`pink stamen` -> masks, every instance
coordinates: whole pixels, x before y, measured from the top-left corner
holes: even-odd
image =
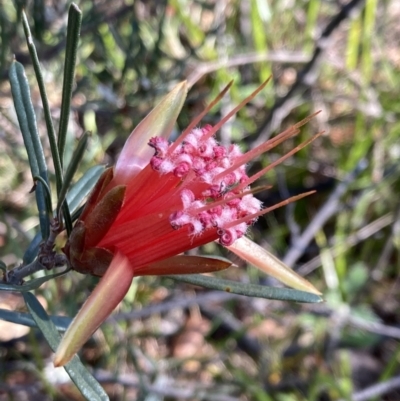
[[[230,223],[225,227],[223,227],[227,229],[239,224],[248,222],[250,220],[256,219],[261,216],[274,210],[278,208],[301,199],[312,194],[316,192],[317,191],[310,191],[308,192],[294,196],[268,208],[262,209],[261,211],[237,220]]]
[[[296,135],[300,132],[298,128],[305,124],[316,115],[321,111],[318,111],[292,126],[287,129],[273,138],[253,149],[238,157],[234,165],[233,165],[223,173],[215,179],[221,179],[224,175],[228,174],[243,165],[249,162],[264,153],[272,149],[281,143],[285,141],[291,137]]]
[[[212,136],[233,116],[242,108],[249,102],[267,85],[271,78],[270,76],[264,83],[263,83],[253,92],[246,98],[237,106],[232,110],[220,121],[214,126],[212,130],[209,131],[205,139],[206,139]]]
[[[275,167],[305,147],[323,134],[323,131],[318,133],[311,138],[307,140],[293,149],[283,156],[260,171],[249,178],[249,179],[238,185],[237,190],[240,190],[245,187],[250,185],[262,176]]]
[[[173,151],[175,150],[177,146],[183,142],[188,134],[192,131],[195,126],[198,125],[205,115],[217,104],[228,91],[232,85],[233,84],[233,80],[228,83],[228,84],[217,96],[197,117],[195,117],[189,125],[183,132],[179,138],[175,141],[170,150]]]

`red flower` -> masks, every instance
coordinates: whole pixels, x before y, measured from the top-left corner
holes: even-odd
[[[309,120],[304,120],[267,142],[243,155],[237,145],[222,146],[215,140],[214,135],[226,120],[263,88],[265,84],[215,126],[194,127],[225,91],[190,125],[174,143],[168,143],[168,138],[186,97],[186,83],[183,82],[173,89],[130,135],[114,169],[109,169],[103,174],[90,197],[84,210],[74,228],[65,250],[74,269],[81,272],[104,276],[68,330],[56,354],[55,365],[60,366],[68,361],[112,311],[125,295],[134,276],[142,275],[203,273],[227,268],[230,264],[219,259],[185,256],[179,254],[214,240],[288,285],[301,290],[318,293],[313,286],[260,247],[244,237],[249,227],[260,216],[282,204],[263,210],[260,201],[254,197],[250,185],[274,166],[310,142],[304,143],[276,162],[250,177],[246,174],[245,164],[298,132],[298,127]]]

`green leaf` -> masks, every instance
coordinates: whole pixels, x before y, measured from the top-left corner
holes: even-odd
[[[82,13],[76,4],[72,3],[69,9],[67,35],[63,85],[61,110],[58,137],[58,149],[60,157],[61,165],[63,165],[63,161],[66,139],[69,117],[74,78],[77,53],[82,17]]]
[[[73,213],[76,212],[79,206],[82,202],[85,197],[89,194],[94,187],[102,173],[103,173],[106,167],[98,165],[91,168],[71,187],[66,197],[67,202],[72,214]],[[38,253],[39,247],[42,241],[42,236],[40,232],[35,235],[35,236],[28,247],[24,255],[23,260],[23,264],[25,265],[30,263],[34,260]]]
[[[109,400],[109,398],[102,387],[83,365],[78,356],[75,356],[72,361],[67,364],[65,368],[70,377],[86,399],[92,401],[98,401]],[[28,292],[23,294],[24,299],[29,311],[40,330],[53,351],[57,351],[56,350],[60,341],[60,335],[44,309],[35,296]]]
[[[62,169],[59,155],[57,145],[55,131],[51,115],[49,103],[39,62],[36,50],[30,30],[27,18],[25,12],[22,10],[22,21],[27,43],[31,58],[37,80],[42,101],[45,120],[49,141],[55,172],[57,193],[60,191],[63,179],[62,173]]]
[[[83,200],[92,190],[97,182],[102,173],[104,172],[105,168],[104,166],[95,166],[86,171],[85,173],[70,189],[67,195],[66,199],[70,210],[72,214],[76,211]]]
[[[4,309],[0,309],[0,319],[5,321],[30,327],[36,328],[38,327],[36,323],[31,314],[27,313],[17,312]],[[55,326],[58,331],[65,331],[73,319],[67,317],[61,316],[49,316],[51,320]]]
[[[73,154],[73,156],[65,174],[63,185],[59,194],[59,196],[56,210],[56,214],[59,215],[60,209],[63,204],[71,182],[78,168],[83,156],[86,149],[87,144],[89,135],[86,131],[80,139],[77,147]]]
[[[30,91],[28,83],[23,66],[19,62],[14,61],[11,66],[9,72],[9,76],[14,104],[25,146],[27,151],[32,177],[38,176],[42,177],[44,181],[48,183],[47,168],[43,151],[36,123],[36,118],[31,100]],[[46,194],[40,182],[36,188],[35,192],[39,215],[40,225],[43,239],[48,237],[50,224],[48,215],[46,211],[46,203],[45,198]]]
[[[195,285],[236,294],[252,297],[257,297],[269,299],[307,303],[318,303],[324,301],[321,297],[317,295],[303,291],[285,288],[280,288],[265,286],[254,284],[248,284],[207,276],[195,274],[197,275],[173,275],[165,276],[172,279]]]
[[[70,184],[82,158],[86,149],[89,133],[84,133],[79,142],[77,148],[73,154],[73,157],[71,161],[65,174],[64,179],[63,185],[60,191],[56,211],[57,216],[61,215],[60,214],[60,209],[62,206],[63,210],[65,223],[68,235],[69,236],[72,231],[72,220],[68,204],[64,202]]]
[[[23,264],[26,265],[32,263],[38,254],[40,244],[42,243],[42,237],[41,232],[38,232],[32,240],[29,245],[24,254],[23,259]]]
[[[64,219],[64,221],[68,236],[69,236],[72,231],[72,219],[71,215],[69,211],[68,205],[65,202],[62,207],[63,211]]]
[[[47,213],[50,221],[52,218],[53,212],[52,208],[51,191],[46,181],[40,176],[34,176],[33,178],[36,185],[36,181],[38,181],[43,185],[43,189],[46,195],[45,196],[45,200]]]
[[[102,173],[104,172],[105,168],[104,166],[94,166],[87,171],[70,189],[66,197],[67,202],[70,209],[72,213],[76,212],[79,206],[82,202],[88,195],[94,187]],[[40,245],[42,241],[42,237],[41,232],[38,232],[33,239],[25,252],[23,259],[23,264],[25,265],[30,264],[34,260],[38,253]]]
[[[27,292],[38,288],[44,283],[50,280],[66,274],[70,269],[68,268],[61,272],[48,275],[35,279],[33,279],[29,281],[22,285],[13,285],[1,282],[0,283],[0,291],[10,291]]]

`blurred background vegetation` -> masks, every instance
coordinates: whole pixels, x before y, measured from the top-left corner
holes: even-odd
[[[69,129],[69,150],[86,129],[94,133],[81,172],[96,164],[112,164],[127,136],[163,94],[179,81],[187,78],[192,87],[177,125],[180,130],[233,78],[233,89],[205,119],[204,123],[215,123],[269,76],[274,77],[265,90],[219,131],[219,139],[224,143],[235,141],[247,150],[317,110],[322,111],[302,129],[301,134],[255,162],[251,169],[271,162],[320,130],[326,134],[262,179],[272,189],[260,195],[267,206],[295,194],[316,189],[316,194],[261,218],[252,230],[252,237],[314,283],[324,294],[325,304],[301,305],[256,299],[203,290],[160,278],[141,278],[136,280],[122,306],[84,348],[81,355],[113,400],[199,400],[222,401],[245,400],[400,400],[399,207],[400,182],[399,101],[396,88],[400,80],[400,3],[396,0],[176,0],[162,1],[84,0],[76,2],[84,14]],[[68,1],[44,0],[0,0],[0,258],[8,265],[18,264],[37,227],[30,172],[12,101],[7,71],[14,56],[25,65],[51,171],[52,167],[40,97],[20,21],[22,7],[27,13],[42,65],[53,116],[57,120],[60,108]],[[82,400],[81,396],[60,370],[52,369],[52,354],[38,331],[0,321],[0,400]],[[45,283],[37,293],[50,314],[73,316],[97,281],[72,272],[64,277]],[[239,281],[278,285],[255,270],[234,259],[240,266],[222,274]],[[18,295],[0,293],[0,308],[19,310],[24,305]],[[218,254],[218,248],[209,244],[200,253]]]

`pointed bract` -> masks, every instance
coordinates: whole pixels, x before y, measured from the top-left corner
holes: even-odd
[[[131,178],[143,169],[150,161],[154,152],[148,145],[150,139],[156,136],[168,139],[178,116],[181,110],[187,94],[187,82],[184,81],[179,84],[167,95],[160,102],[139,124],[132,132],[128,138],[122,150],[115,167],[115,179],[118,184],[125,184]]]
[[[242,237],[229,246],[227,248],[241,258],[247,261],[267,274],[282,282],[288,286],[298,290],[309,292],[318,295],[322,294],[309,282],[295,272],[273,255],[246,237]]]
[[[134,271],[128,259],[118,251],[114,256],[109,268],[76,316],[65,333],[56,352],[54,359],[54,364],[56,367],[66,365],[77,352],[123,299],[129,289],[132,280],[134,276]]]

